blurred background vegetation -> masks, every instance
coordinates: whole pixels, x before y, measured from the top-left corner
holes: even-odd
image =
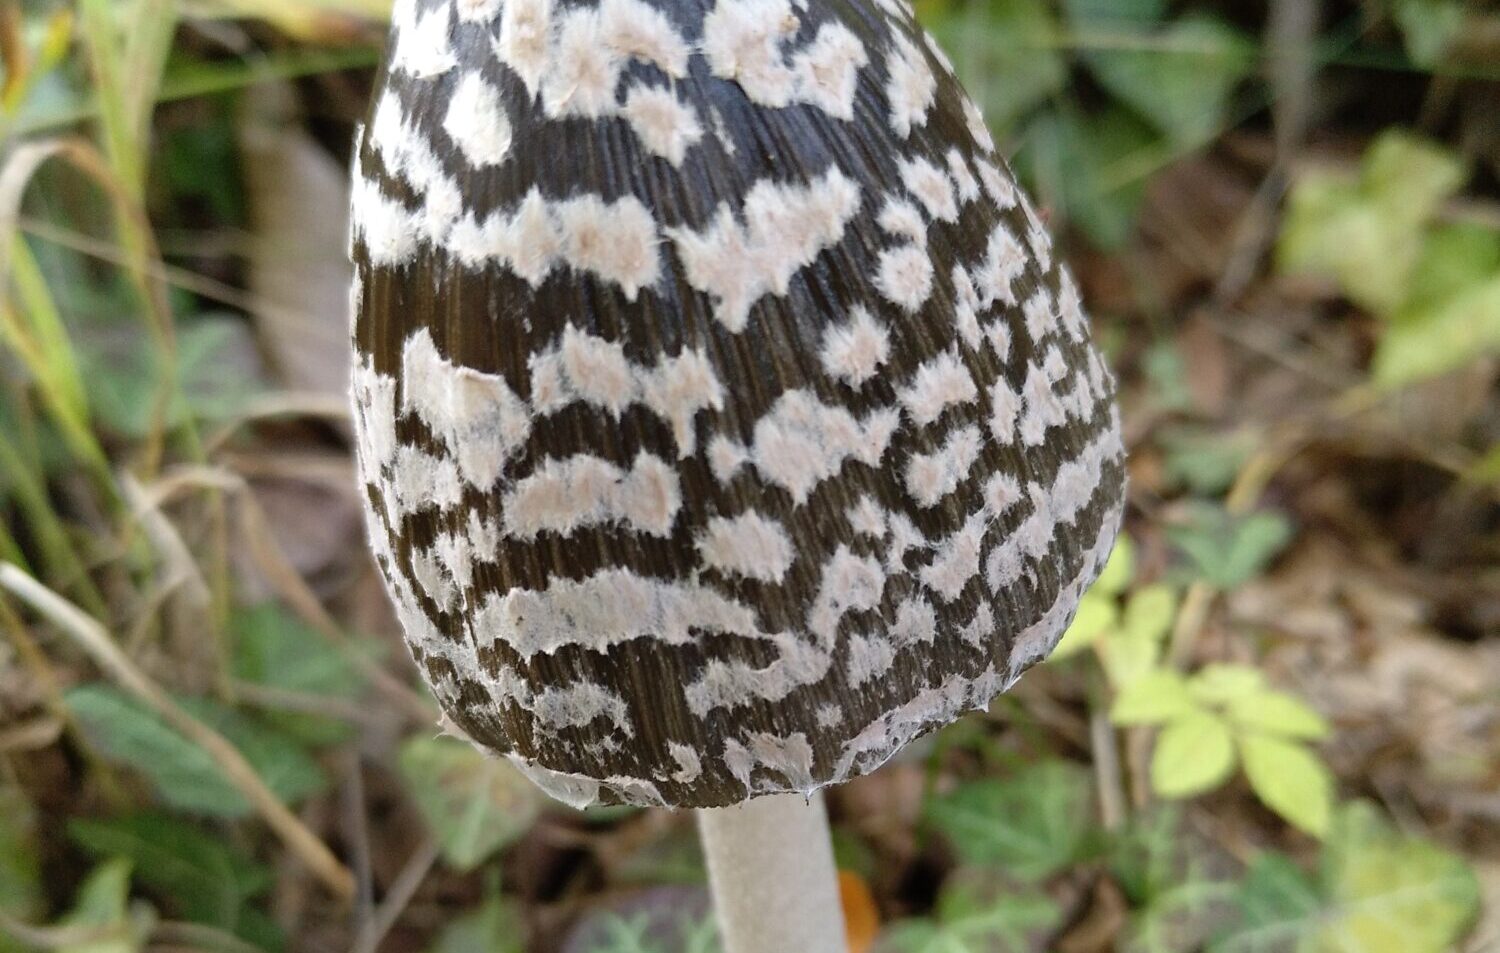
[[[918,5],[1062,239],[1121,381],[1132,461],[1128,533],[1058,653],[991,710],[936,734],[878,773],[831,792],[847,919],[856,952],[1427,953],[1500,950],[1500,11],[1500,4],[1459,0],[923,0]],[[363,543],[345,414],[347,153],[379,53],[386,0],[0,0],[0,792],[0,951],[486,951],[504,953],[708,953],[717,949],[689,818],[650,810],[570,812],[459,742],[434,736],[435,713],[409,666]]]

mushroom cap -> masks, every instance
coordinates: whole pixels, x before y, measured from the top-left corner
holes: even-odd
[[[1123,504],[1123,454],[1111,376],[1091,345],[1077,290],[943,55],[900,0],[397,0],[390,49],[357,157],[352,244],[357,452],[373,547],[413,655],[456,732],[511,760],[551,794],[574,805],[620,802],[705,807],[834,783],[872,771],[911,739],[993,699],[1054,646],[1113,545]]]

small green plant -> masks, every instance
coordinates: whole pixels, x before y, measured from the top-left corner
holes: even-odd
[[[1227,22],[1203,10],[1173,17],[1165,0],[1060,0],[930,0],[918,4],[919,13],[953,58],[961,80],[982,105],[991,128],[1018,147],[1016,165],[1050,207],[1077,225],[1098,245],[1115,248],[1129,236],[1149,172],[1175,156],[1201,147],[1222,129],[1235,92],[1255,67],[1253,45]],[[1103,103],[1091,102],[1076,93],[1082,76],[1109,94]]]
[[[1269,687],[1260,671],[1244,665],[1210,665],[1188,677],[1170,668],[1158,668],[1143,675],[1120,692],[1110,711],[1111,720],[1121,726],[1154,726],[1160,729],[1151,763],[1151,786],[1161,796],[1171,798],[1191,797],[1219,786],[1231,777],[1237,765],[1242,766],[1253,791],[1269,807],[1296,826],[1318,837],[1326,834],[1333,800],[1333,777],[1324,763],[1305,743],[1325,739],[1330,731],[1324,719],[1299,699]]]
[[[1444,147],[1401,131],[1385,133],[1369,148],[1357,172],[1319,171],[1304,175],[1291,192],[1278,250],[1280,267],[1287,273],[1315,275],[1333,280],[1343,294],[1383,322],[1370,373],[1378,386],[1393,388],[1459,368],[1482,355],[1500,351],[1500,228],[1445,213],[1445,206],[1465,184],[1469,173],[1463,161]]]

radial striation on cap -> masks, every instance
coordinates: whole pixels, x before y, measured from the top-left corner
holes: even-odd
[[[397,0],[388,62],[357,154],[352,251],[357,453],[374,549],[414,658],[455,728],[567,802],[724,806],[764,793],[811,790],[871,771],[914,737],[986,704],[1054,646],[1114,542],[1123,503],[1123,454],[1111,375],[1091,345],[1077,290],[942,54],[899,0]]]

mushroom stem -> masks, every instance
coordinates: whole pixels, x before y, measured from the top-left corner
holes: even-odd
[[[826,811],[821,793],[808,799],[796,793],[760,797],[736,806],[699,810],[699,826],[725,953],[848,953]]]

